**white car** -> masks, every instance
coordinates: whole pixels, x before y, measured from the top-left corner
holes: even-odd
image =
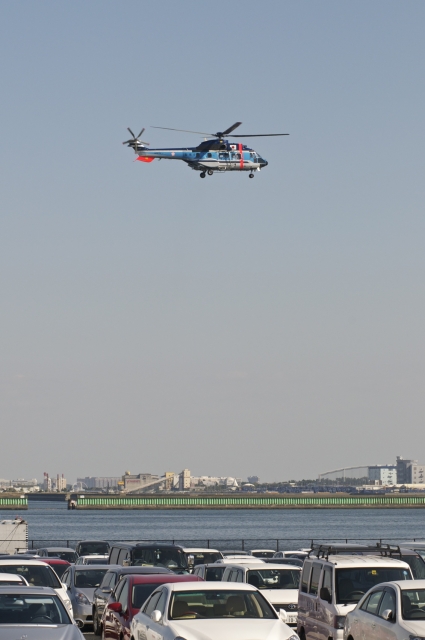
[[[386,640],[401,640],[425,637],[425,580],[406,580],[404,581],[386,582],[378,585],[369,591],[358,604],[356,608],[347,615],[344,630],[344,640],[373,640],[377,639]]]
[[[263,562],[262,558],[258,558],[250,555],[242,555],[238,556],[236,555],[234,556],[226,556],[223,558],[216,560],[216,564],[234,564],[236,563],[241,564],[245,564]]]
[[[274,553],[273,557],[276,558],[294,558],[298,559],[303,560],[308,556],[308,552],[307,551],[299,550],[288,550],[284,551],[279,551]]]
[[[0,587],[9,586],[30,586],[26,579],[21,576],[16,574],[6,573],[0,573]]]
[[[244,565],[236,564],[226,566],[222,579],[223,582],[244,583],[248,583],[260,590],[261,592],[277,611],[283,610],[282,617],[289,626],[297,626],[298,596],[298,591],[301,571],[300,567],[288,565],[284,566],[260,562],[256,564],[252,563]]]
[[[250,552],[251,555],[258,558],[271,558],[275,555],[275,550],[267,549],[252,549]]]
[[[287,626],[272,607],[257,589],[247,584],[235,584],[231,586],[227,583],[168,583],[155,590],[132,620],[131,627],[131,637],[137,640],[175,640],[179,638],[191,640],[300,640],[294,630]]]
[[[71,601],[67,593],[67,588],[59,579],[53,568],[40,560],[14,560],[0,559],[0,573],[12,573],[23,577],[29,584],[29,586],[40,587],[49,587],[53,588],[62,600],[72,618],[72,606]]]

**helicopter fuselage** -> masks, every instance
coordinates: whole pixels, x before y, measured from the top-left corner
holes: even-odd
[[[257,152],[241,143],[230,143],[228,140],[206,140],[196,147],[150,149],[138,142],[132,145],[140,161],[150,162],[155,159],[181,160],[194,170],[206,173],[233,171],[248,171],[252,174],[254,170],[259,170],[269,164]]]

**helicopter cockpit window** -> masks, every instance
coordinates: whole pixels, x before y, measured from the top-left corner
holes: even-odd
[[[207,153],[207,157],[210,158],[212,157],[212,154],[211,153]]]
[[[219,155],[219,159],[222,160],[228,160],[229,158],[229,154],[224,152],[220,152]]]

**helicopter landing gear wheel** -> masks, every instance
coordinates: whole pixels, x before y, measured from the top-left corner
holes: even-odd
[[[201,178],[205,178],[206,175],[205,172],[201,172],[200,175]]]
[[[254,174],[252,173],[250,173],[249,176],[249,178],[254,178]]]
[[[213,171],[212,170],[208,170],[207,172],[209,176],[213,175]]]

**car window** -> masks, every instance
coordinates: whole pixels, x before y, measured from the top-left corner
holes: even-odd
[[[336,604],[346,604],[359,602],[368,591],[383,583],[402,580],[411,580],[411,574],[410,569],[405,568],[385,567],[354,567],[341,569],[337,567],[335,570]]]
[[[159,610],[163,616],[165,612],[166,600],[166,596],[167,594],[165,590],[162,590],[161,593],[160,597],[155,606],[155,610]]]
[[[159,592],[155,592],[147,602],[144,608],[143,609],[143,613],[149,616],[156,608],[156,604],[157,604],[162,593],[160,590]]]
[[[190,620],[207,619],[232,618],[259,619],[277,619],[276,611],[258,591],[234,590],[230,588],[220,588],[216,590],[206,590],[202,589],[187,591],[177,591],[172,594],[168,615],[170,620],[183,620],[189,624]]]
[[[305,562],[304,565],[302,573],[301,587],[301,591],[305,593],[309,592],[308,591],[308,586],[310,575],[312,564],[311,562]]]
[[[90,570],[85,568],[81,568],[85,565],[82,565],[80,569],[80,565],[74,572],[74,586],[81,588],[96,588],[99,586],[103,579],[106,569]]]
[[[126,560],[128,554],[128,550],[126,549],[121,549],[119,554],[117,564],[123,565],[124,561],[125,560]]]
[[[224,567],[210,567],[206,569],[205,578],[205,580],[210,581],[221,581],[223,576],[224,571]]]
[[[384,595],[379,606],[378,613],[379,617],[383,617],[383,612],[387,610],[391,610],[393,614],[392,620],[395,620],[396,608],[396,597],[394,591],[391,589],[387,589],[384,593]]]
[[[111,585],[114,575],[113,573],[107,572],[104,577],[100,585],[100,588],[109,588],[114,585]]]
[[[128,608],[128,594],[129,588],[128,579],[122,582],[124,583],[119,595],[118,602],[120,602],[122,606],[123,611],[126,611]]]
[[[122,581],[119,581],[115,589],[115,591],[113,594],[115,601],[118,601],[119,598],[124,584],[124,580],[120,580]]]
[[[314,565],[313,563],[313,568],[311,578],[311,582],[310,586],[309,593],[313,595],[317,595],[320,576],[321,575],[322,565],[320,564],[315,563]]]
[[[32,637],[34,637],[33,633],[22,628],[22,625],[42,625],[39,632],[35,632],[38,637],[52,637],[50,632],[43,631],[43,627],[54,625],[71,625],[72,621],[66,611],[62,601],[58,596],[49,594],[41,595],[32,593],[28,594],[23,591],[20,593],[5,593],[3,588],[0,598],[1,625],[17,625],[21,629],[20,634],[24,630]],[[12,639],[18,635],[18,631],[14,631],[12,626]],[[21,638],[26,638],[29,636],[25,635]],[[64,635],[69,636],[64,630]],[[4,631],[8,636],[8,630]],[[4,637],[3,632],[0,636]],[[56,632],[53,632],[56,638]]]
[[[120,549],[119,547],[113,547],[111,551],[109,561],[110,564],[118,564],[117,562]]]
[[[421,557],[410,554],[408,555],[403,554],[401,557],[402,560],[408,563],[412,571],[414,579],[425,579],[425,562]]]
[[[401,600],[402,608],[402,617],[406,620],[425,620],[425,589],[404,590],[403,588]]]
[[[243,582],[243,575],[242,570],[238,570],[236,580],[238,582]]]
[[[35,586],[52,587],[56,589],[61,588],[61,583],[53,570],[47,565],[35,565],[18,564],[14,565],[0,565],[0,572],[5,573],[11,573],[20,575],[26,579],[30,586]]]
[[[148,598],[159,585],[156,583],[150,584],[144,583],[139,584],[133,584],[132,591],[132,607],[136,609],[140,609],[145,602],[146,602]]]
[[[233,569],[229,572],[228,576],[227,581],[231,581],[231,582],[235,581],[236,570],[233,570]]]
[[[368,613],[375,614],[376,616],[377,612],[379,603],[382,596],[383,592],[382,590],[379,590],[372,593],[369,598],[365,609]]]
[[[66,570],[62,577],[62,582],[68,586],[70,586],[70,573],[69,569],[67,570]]]
[[[324,567],[323,576],[322,587],[327,588],[331,596],[332,596],[332,568],[327,566]]]

